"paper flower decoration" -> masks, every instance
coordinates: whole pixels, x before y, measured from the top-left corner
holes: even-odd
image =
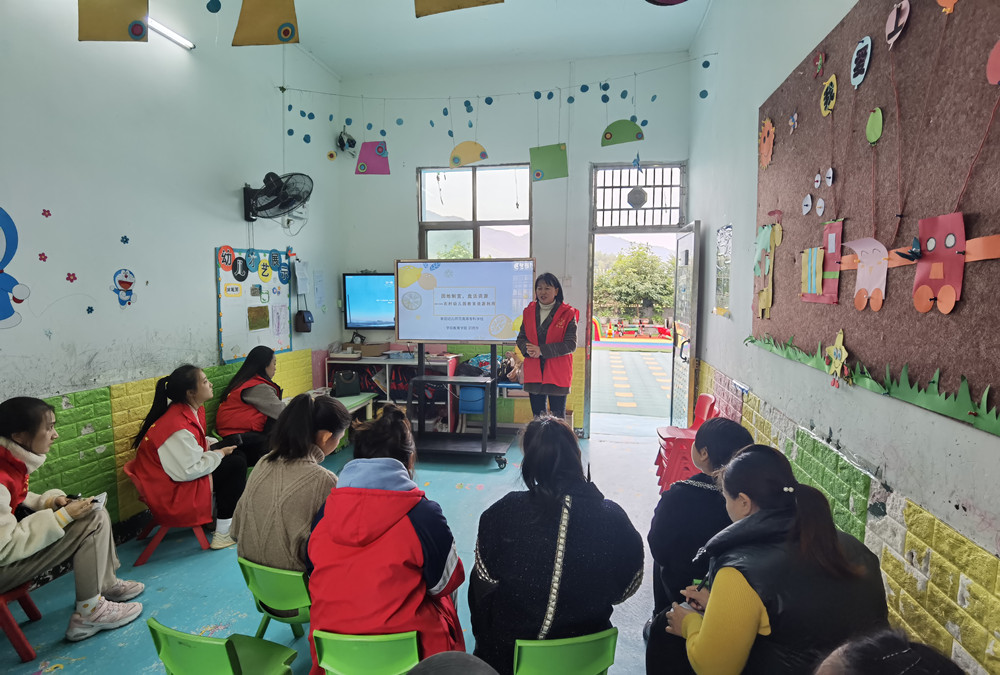
[[[94,313],[94,309],[93,306],[88,306],[86,309],[87,314],[92,314]]]
[[[42,211],[42,215],[47,218],[51,216],[51,211],[47,209],[43,209]]]
[[[47,255],[43,252],[38,254],[38,256],[39,260],[43,262],[47,261]]]
[[[120,239],[121,243],[124,244],[128,244],[129,242],[129,237],[125,235],[123,235]]]
[[[759,160],[760,168],[765,169],[769,166],[772,158],[774,141],[775,129],[771,118],[766,118],[762,123],[761,129],[758,140],[759,142]]]
[[[797,128],[798,124],[798,119],[797,112],[793,112],[788,121],[788,125],[790,128],[790,134],[794,132]]]
[[[77,280],[77,276],[73,273],[67,273],[66,278],[67,281],[71,283],[75,282]]]

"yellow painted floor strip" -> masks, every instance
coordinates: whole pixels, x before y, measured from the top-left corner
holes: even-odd
[[[666,390],[670,390],[671,387],[669,386],[661,386],[661,389]]]
[[[614,392],[615,396],[619,397],[623,397],[630,398],[634,397],[634,393],[630,392]]]
[[[611,378],[614,380],[628,380],[628,378],[624,376],[615,376]]]
[[[637,407],[637,403],[634,402],[620,401],[616,403],[618,407]]]
[[[656,381],[665,383],[669,383],[671,379],[667,378],[656,378]]]
[[[627,383],[615,383],[613,386],[616,388],[630,388],[630,385]]]

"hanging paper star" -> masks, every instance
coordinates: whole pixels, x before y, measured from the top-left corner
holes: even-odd
[[[73,273],[67,273],[66,278],[67,281],[71,283],[75,282],[77,280],[77,276]]]
[[[121,243],[124,244],[128,244],[129,242],[129,237],[124,235],[120,238]]]
[[[640,174],[643,170],[641,166],[639,154],[638,152],[635,158],[632,163],[633,165],[638,171]]]
[[[51,216],[51,211],[47,209],[43,209],[42,211],[42,215],[47,218]]]
[[[47,255],[43,252],[38,254],[38,256],[39,260],[43,262],[47,261]]]
[[[91,314],[95,311],[94,310],[93,306],[89,306],[86,308],[87,314]]]

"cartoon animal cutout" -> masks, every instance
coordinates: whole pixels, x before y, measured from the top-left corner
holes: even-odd
[[[113,284],[109,289],[115,293],[122,309],[132,304],[136,300],[136,295],[133,290],[136,281],[133,273],[127,269],[123,268],[116,271],[113,276]]]
[[[839,299],[839,281],[841,266],[841,241],[843,229],[843,220],[824,222],[823,243],[821,247],[812,248],[802,252],[802,283],[800,299],[806,302],[825,304],[837,304]]]
[[[921,313],[928,313],[936,302],[940,312],[947,315],[954,309],[956,302],[960,299],[964,273],[966,246],[966,239],[963,214],[959,212],[942,216],[919,220],[918,227],[921,250],[921,255],[916,261],[916,271],[913,290],[914,307]]]
[[[887,249],[877,240],[873,238],[863,238],[843,243],[843,245],[855,251],[857,258],[857,272],[854,299],[854,306],[859,311],[863,311],[867,305],[876,312],[882,308],[885,298],[887,274],[889,265],[889,257]]]
[[[21,315],[13,309],[13,304],[21,304],[30,294],[30,289],[5,271],[17,250],[18,242],[18,234],[14,222],[4,209],[0,208],[0,329],[13,328],[21,322]]]
[[[770,309],[773,303],[773,277],[774,267],[773,263],[776,249],[782,240],[781,211],[772,211],[767,215],[775,217],[777,222],[764,225],[758,228],[755,246],[754,287],[757,300],[757,317],[770,319]]]

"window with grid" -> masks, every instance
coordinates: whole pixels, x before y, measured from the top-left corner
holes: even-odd
[[[594,168],[594,229],[655,228],[685,224],[685,166],[681,164],[651,164],[642,166],[641,171],[632,165],[612,166],[598,166]]]
[[[470,166],[455,169],[435,168],[418,168],[419,257],[425,259],[492,258],[525,258],[531,256],[531,190],[528,164],[478,167]]]

